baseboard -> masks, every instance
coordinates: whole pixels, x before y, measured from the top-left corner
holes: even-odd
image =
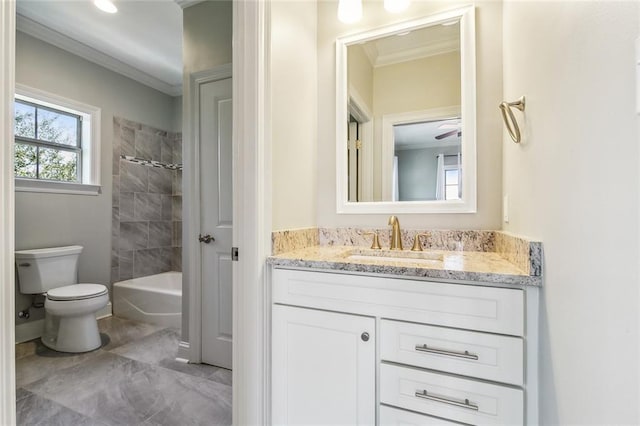
[[[20,343],[40,338],[44,328],[44,319],[37,320],[28,322],[15,326],[15,335],[16,343]],[[96,313],[96,318],[99,319],[108,317],[112,315],[112,305],[110,301],[105,307]]]
[[[36,339],[41,337],[44,327],[44,319],[37,320],[28,322],[15,326],[15,335],[16,343],[20,343]]]
[[[190,346],[189,342],[187,342],[181,341],[180,343],[179,341],[178,352],[176,357],[176,361],[187,363],[189,362],[190,354]]]
[[[108,302],[108,304],[103,308],[96,313],[96,319],[100,319],[112,316],[112,311],[113,313],[112,306],[112,302]]]

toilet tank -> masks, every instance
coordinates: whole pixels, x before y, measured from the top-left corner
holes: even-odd
[[[16,251],[15,254],[20,292],[24,294],[39,294],[47,292],[51,289],[77,283],[78,258],[83,248],[82,246],[65,246],[39,249]]]

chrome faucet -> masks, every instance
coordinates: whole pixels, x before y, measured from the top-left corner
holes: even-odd
[[[392,228],[390,247],[391,250],[403,250],[401,234],[400,228],[399,221],[397,217],[392,215],[389,219],[388,223]]]

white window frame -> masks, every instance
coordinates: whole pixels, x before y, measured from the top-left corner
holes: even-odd
[[[445,201],[446,199],[446,186],[447,188],[446,172],[449,170],[457,170],[460,175],[461,171],[461,167],[460,166],[456,164],[457,165],[444,165],[443,168],[442,173],[442,177],[441,177],[444,184],[444,191]],[[458,197],[459,197],[460,193],[460,186],[461,180],[459,176],[457,185],[455,185],[458,189]],[[457,199],[450,199],[453,200],[460,199],[460,198],[455,198]],[[448,186],[452,186],[454,185],[450,185]]]
[[[97,107],[86,104],[24,85],[16,83],[15,90],[15,99],[21,100],[82,116],[82,168],[81,182],[61,182],[15,177],[15,190],[19,192],[29,192],[58,193],[84,195],[98,195],[101,191],[100,176],[101,172],[100,153],[100,138],[101,134],[100,125],[101,109]]]

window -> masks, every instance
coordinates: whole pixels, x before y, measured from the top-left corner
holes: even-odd
[[[16,177],[69,182],[81,182],[82,132],[82,116],[48,108],[21,100],[16,100],[14,104],[15,114],[15,140],[14,171]]]
[[[14,133],[15,137],[14,172],[16,180],[16,191],[76,193],[81,194],[98,194],[100,189],[99,184],[99,109],[30,88],[17,85],[14,106]]]
[[[459,189],[460,189],[459,181],[460,175],[460,171],[456,164],[455,166],[445,166],[444,168],[445,200],[450,200],[459,199],[460,197]]]

